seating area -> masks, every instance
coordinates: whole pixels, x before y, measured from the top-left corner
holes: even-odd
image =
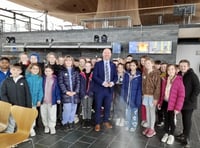
[[[64,130],[62,126],[58,125],[56,128],[58,132],[54,135],[46,134],[45,135],[43,127],[36,127],[36,136],[32,138],[34,142],[36,148],[184,148],[176,139],[174,144],[169,146],[170,145],[165,144],[160,141],[164,133],[163,131],[163,127],[156,127],[157,135],[152,138],[147,138],[142,135],[143,127],[138,126],[137,130],[133,133],[128,132],[122,127],[113,127],[113,129],[104,129],[99,132],[95,132],[93,128],[82,128],[80,123],[78,123],[73,130]],[[200,129],[199,131],[200,119],[199,115],[200,113],[200,108],[194,112],[192,129],[191,134],[191,148],[199,148],[200,144]],[[19,144],[17,148],[32,148],[31,142],[24,142],[26,143]],[[181,115],[179,114],[177,123],[176,134],[180,133],[181,125]]]
[[[30,128],[31,130],[32,125],[38,114],[37,110],[36,109],[28,108],[23,107],[14,105],[13,104],[12,108],[10,104],[10,112],[13,117],[15,120],[17,127],[15,132],[11,134],[12,133],[1,133],[0,136],[0,148],[5,148],[14,146],[19,144],[25,141],[31,140],[32,142],[32,147],[34,147],[34,144],[31,138],[29,138]]]

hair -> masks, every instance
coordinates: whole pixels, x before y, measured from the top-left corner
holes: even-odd
[[[189,66],[190,66],[190,62],[186,59],[181,59],[183,60],[180,60],[179,64],[182,63],[187,63],[188,65]]]
[[[33,63],[29,65],[27,70],[30,72],[30,70],[34,67],[32,66],[37,66],[39,69],[39,73],[37,74],[41,76],[42,75],[41,66],[40,68],[39,64],[35,63]]]
[[[6,57],[1,57],[0,60],[1,61],[5,60],[10,63],[10,59]]]
[[[145,61],[149,61],[154,64],[155,64],[154,60],[152,58],[148,57],[147,58],[146,56]]]
[[[22,66],[18,63],[15,63],[9,67],[12,68],[16,68],[21,70],[22,72]]]
[[[155,63],[157,65],[161,65],[163,63],[159,60],[156,60]]]
[[[68,55],[67,54],[64,58],[64,62],[67,60],[65,59],[71,59],[72,61],[72,67],[74,64],[74,58],[72,56]],[[64,63],[65,67],[67,65]]]
[[[88,63],[92,65],[92,62],[90,61],[86,61],[85,64]]]
[[[46,57],[48,60],[48,56],[53,55],[56,59],[57,57],[56,53],[52,52],[49,52],[46,56]]]
[[[130,54],[125,57],[132,57],[132,58],[134,57]]]
[[[119,63],[118,62],[117,67],[121,65],[121,67],[122,65],[125,70],[125,68],[123,63]],[[129,61],[129,63],[130,63],[130,62]]]
[[[52,65],[48,64],[43,68],[45,69],[49,68],[50,69],[53,71],[54,71],[54,69]]]
[[[167,66],[167,70],[168,70],[170,66],[171,68],[171,66],[175,68],[176,71],[176,65],[174,64],[169,64]],[[170,83],[171,85],[176,76],[176,72],[175,75],[170,81]],[[170,76],[168,74],[167,72],[167,76]]]
[[[134,63],[138,68],[138,61],[137,60],[133,60],[129,62],[132,63]]]

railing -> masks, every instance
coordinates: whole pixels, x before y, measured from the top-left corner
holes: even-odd
[[[73,18],[73,20],[65,20],[67,21],[71,21],[73,25],[68,25],[67,28],[63,25],[54,24],[50,24],[48,30],[58,30],[81,29],[87,29],[104,28],[131,27],[137,25],[151,25],[174,24],[200,24],[200,3],[196,3],[194,4],[174,5],[154,7],[141,8],[137,9],[120,10],[99,12],[88,13],[70,14],[66,14],[66,18]],[[1,31],[5,32],[18,31],[43,31],[45,27],[44,20],[42,21],[43,23],[35,21],[29,21],[29,23],[21,21],[13,21],[10,17],[6,18],[4,15],[3,19],[0,14],[0,27]],[[138,13],[138,15],[134,14]]]

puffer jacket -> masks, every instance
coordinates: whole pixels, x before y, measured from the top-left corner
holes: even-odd
[[[59,72],[58,78],[58,82],[61,92],[61,99],[62,103],[74,103],[76,104],[80,102],[79,94],[80,92],[80,79],[79,72],[77,72],[73,67],[71,70],[72,86],[72,90],[71,90],[70,86],[69,73],[67,68],[65,68]],[[71,91],[76,92],[76,94],[72,97],[67,95],[66,93],[67,91]]]
[[[168,102],[168,106],[167,110],[171,111],[178,110],[176,111],[181,111],[181,108],[182,110],[185,94],[185,89],[182,78],[181,76],[176,76],[174,80],[172,82],[169,95]],[[167,78],[163,79],[162,81],[161,94],[158,104],[160,104],[161,107],[165,96],[165,91],[167,83]]]

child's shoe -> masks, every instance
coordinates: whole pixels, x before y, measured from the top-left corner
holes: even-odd
[[[174,136],[173,135],[169,135],[167,142],[167,144],[171,145],[172,144],[174,143]]]
[[[45,126],[44,130],[44,134],[45,132],[46,134],[50,132],[49,127]]]
[[[51,127],[53,128],[50,128],[50,134],[56,134],[56,132],[55,127]]]
[[[156,136],[156,133],[154,129],[149,129],[147,133],[146,134],[147,137],[150,138],[154,136],[155,134]]]
[[[167,142],[169,136],[168,133],[165,133],[161,140],[161,142],[165,143],[166,142]]]
[[[144,135],[146,135],[148,132],[150,128],[146,128],[142,133]]]

